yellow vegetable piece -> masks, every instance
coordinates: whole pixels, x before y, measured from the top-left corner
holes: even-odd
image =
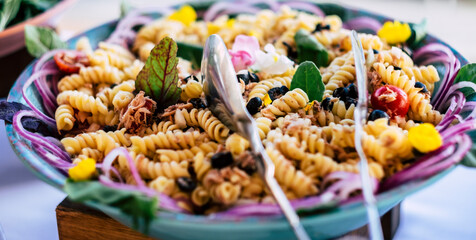
[[[310,110],[313,106],[314,105],[314,101],[313,101],[311,102],[310,102],[306,105],[304,109],[306,112]]]
[[[261,33],[257,31],[253,30],[249,31],[248,35],[251,36],[253,36],[257,38],[258,39],[260,39],[261,35]]]
[[[212,23],[207,23],[208,36],[209,35],[215,34],[222,28],[219,25]]]
[[[266,94],[263,99],[263,102],[264,106],[267,106],[272,103],[272,101],[269,95],[270,94]]]
[[[410,38],[411,34],[411,30],[409,25],[406,23],[402,23],[398,21],[390,22],[391,21],[387,22],[386,22],[378,32],[378,36],[386,40],[388,44],[393,44],[402,43],[406,41]]]
[[[226,25],[227,28],[233,28],[235,21],[235,19],[228,19],[225,25]]]
[[[188,26],[197,19],[197,15],[194,9],[189,5],[185,5],[181,7],[181,8],[170,15],[168,17],[169,20],[173,20],[181,22],[185,25]]]
[[[417,126],[411,128],[408,133],[408,137],[411,144],[420,152],[425,153],[433,151],[437,149],[442,145],[443,141],[440,134],[432,124],[428,123],[424,123]]]
[[[78,163],[77,165],[69,169],[68,171],[70,178],[74,180],[75,181],[84,181],[90,179],[96,172],[96,162],[95,160],[91,158],[87,158]]]

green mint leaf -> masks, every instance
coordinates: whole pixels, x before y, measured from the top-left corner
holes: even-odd
[[[56,49],[65,48],[67,47],[66,43],[61,40],[54,30],[49,28],[33,26],[28,24],[25,28],[25,44],[28,51],[31,55],[38,58],[45,53],[51,50]]]
[[[122,212],[132,217],[133,223],[133,227],[138,230],[147,231],[149,223],[153,220],[158,209],[158,199],[145,196],[143,193],[136,191],[129,191],[112,188],[106,186],[97,181],[80,181],[76,182],[68,179],[64,186],[64,190],[70,199],[77,202],[88,202],[95,203],[96,206],[104,205],[120,209]]]
[[[476,63],[472,63],[464,66],[460,69],[455,79],[454,83],[462,82],[464,81],[468,81],[474,83],[476,83]],[[474,89],[467,87],[459,89],[467,98],[467,102],[469,96],[474,93]]]
[[[325,86],[322,80],[321,74],[319,70],[315,64],[309,60],[305,62],[301,63],[295,73],[291,82],[290,90],[297,88],[299,88],[306,92],[308,96],[310,101],[316,100],[321,101],[323,97]]]
[[[2,10],[0,13],[0,32],[3,31],[11,20],[14,19],[17,14],[20,7],[21,1],[22,0],[5,0],[4,3]]]
[[[410,37],[407,41],[408,45],[414,47],[412,48],[417,48],[420,44],[422,40],[426,37],[427,31],[427,20],[425,19],[423,19],[421,23],[416,24],[414,23],[410,23],[411,32],[412,32]]]
[[[178,62],[177,53],[177,45],[173,39],[169,37],[166,37],[161,40],[159,44],[154,47],[143,68],[138,75],[135,83],[136,89],[144,91],[146,95],[150,97],[157,102],[157,107],[160,109],[164,109],[169,106],[176,103],[180,97],[181,89],[178,85],[179,80],[177,66]]]
[[[295,35],[294,37],[297,49],[297,60],[301,63],[307,61],[311,61],[315,63],[319,67],[323,66],[327,66],[328,62],[328,53],[324,46],[317,41],[316,38],[306,31],[301,28]]]
[[[193,69],[200,69],[203,52],[203,48],[202,46],[186,43],[181,42],[177,42],[178,47],[178,51],[177,56],[187,60],[191,61]]]

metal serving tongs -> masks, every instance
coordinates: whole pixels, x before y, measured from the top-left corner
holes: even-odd
[[[368,100],[367,93],[368,93],[365,63],[365,57],[363,51],[361,42],[356,31],[352,30],[351,37],[352,48],[354,54],[358,95],[358,101],[357,106],[354,112],[355,130],[355,147],[360,159],[360,174],[364,199],[364,203],[366,207],[369,221],[369,230],[370,238],[376,240],[383,239],[382,228],[381,230],[380,219],[377,208],[372,186],[370,182],[367,159],[362,147],[363,127],[365,123],[368,110],[367,104]]]
[[[258,133],[256,123],[246,109],[239,89],[237,77],[226,46],[223,41],[219,36],[214,34],[208,38],[205,45],[201,67],[204,91],[210,110],[229,128],[233,131],[239,134],[250,142],[252,152],[256,156],[257,168],[267,186],[272,193],[294,231],[298,239],[310,239],[300,222],[299,218],[283,191],[274,177],[275,167],[273,163],[267,154],[264,149]]]

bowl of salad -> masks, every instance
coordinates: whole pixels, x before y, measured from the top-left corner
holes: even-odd
[[[59,14],[63,12],[68,8],[74,4],[77,0],[42,0],[38,1],[20,0],[2,0],[0,3],[1,14],[0,12],[0,57],[5,56],[18,50],[25,46],[24,35],[24,29],[25,25],[55,25],[55,22],[58,18]]]
[[[208,109],[199,68],[204,44],[210,34],[219,34],[227,45],[247,110],[254,118],[267,153],[276,166],[275,177],[298,213],[306,230],[314,240],[336,237],[366,224],[367,220],[362,198],[357,155],[355,149],[353,111],[357,103],[354,58],[350,41],[350,30],[356,30],[363,46],[369,86],[369,110],[363,134],[363,144],[374,186],[379,213],[383,214],[411,194],[441,179],[459,163],[475,167],[473,144],[476,110],[476,67],[445,43],[425,32],[424,24],[404,23],[373,13],[334,4],[319,4],[306,2],[233,1],[192,3],[166,8],[132,9],[124,18],[96,27],[58,46],[63,48],[46,51],[23,72],[10,92],[8,102],[1,102],[1,116],[11,123],[6,125],[8,137],[19,158],[42,180],[66,192],[71,199],[98,209],[124,224],[159,239],[292,239],[293,232],[256,171],[256,166],[247,141],[229,129]]]

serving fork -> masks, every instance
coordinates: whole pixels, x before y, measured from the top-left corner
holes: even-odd
[[[201,64],[201,70],[203,82],[203,88],[210,110],[231,130],[237,133],[249,141],[252,152],[255,157],[258,171],[280,207],[298,239],[306,240],[310,239],[301,223],[299,218],[274,176],[275,171],[275,167],[272,161],[267,154],[261,142],[255,121],[246,109],[239,89],[237,77],[226,46],[221,38],[217,35],[213,33],[207,40],[204,48],[203,57]]]

